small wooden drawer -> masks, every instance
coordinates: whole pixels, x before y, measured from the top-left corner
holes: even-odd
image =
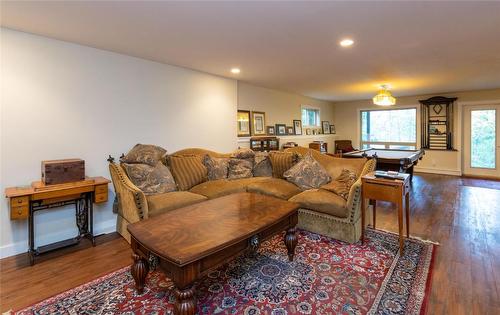
[[[402,193],[402,186],[386,184],[382,182],[383,183],[364,182],[362,187],[365,198],[393,202],[397,202],[400,200]]]
[[[24,205],[20,206],[11,206],[10,211],[11,209],[11,213],[10,217],[12,221],[13,220],[27,219],[29,215],[29,206],[27,205]]]
[[[94,201],[95,203],[99,203],[106,202],[108,199],[108,195],[107,190],[105,193],[101,193],[97,194],[97,192],[94,196]]]
[[[107,184],[105,185],[99,185],[95,186],[95,192],[96,196],[97,194],[101,194],[106,193],[107,195],[108,190],[108,186]]]
[[[10,203],[11,207],[26,206],[30,205],[29,204],[29,196],[22,196],[20,197],[14,197],[10,199]]]

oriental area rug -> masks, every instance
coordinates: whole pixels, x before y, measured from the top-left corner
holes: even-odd
[[[287,253],[280,234],[264,242],[258,252],[244,255],[210,273],[197,283],[197,314],[267,314],[271,315],[292,314],[424,314],[429,292],[435,246],[431,243],[415,239],[406,239],[404,256],[398,254],[398,235],[368,228],[365,243],[348,244],[299,229],[299,240],[294,261],[288,262]],[[17,314],[172,314],[174,299],[171,282],[159,269],[149,273],[144,294],[137,295],[130,269],[127,267],[14,313]]]

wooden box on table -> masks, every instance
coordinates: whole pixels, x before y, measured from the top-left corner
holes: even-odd
[[[52,160],[42,161],[41,166],[42,182],[46,185],[60,184],[65,183],[72,182],[81,181],[85,180],[85,164],[84,160],[80,159],[63,159],[59,160]]]

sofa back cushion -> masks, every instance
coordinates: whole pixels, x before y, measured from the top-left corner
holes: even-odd
[[[208,155],[212,157],[223,158],[223,157],[227,158],[231,157],[231,153],[221,153],[201,148],[187,148],[175,152],[170,155],[196,155],[203,156]]]
[[[283,173],[292,167],[298,160],[298,155],[293,152],[273,151],[269,153],[270,162],[271,161],[273,177],[278,178],[283,178]]]
[[[360,176],[366,163],[367,163],[368,159],[364,158],[345,158],[329,157],[325,164],[318,160],[325,168],[331,177],[335,178],[339,177],[344,169],[348,170],[356,174],[357,178]]]
[[[154,167],[147,164],[131,164],[123,163],[122,165],[131,181],[136,186],[147,195],[163,193],[175,191],[178,190],[169,168],[160,162]]]
[[[179,155],[170,155],[167,160],[178,187],[180,191],[185,191],[190,189],[190,188],[207,180],[207,169],[203,163],[203,156],[199,155]]]
[[[319,162],[326,170],[331,177],[332,178],[337,178],[341,174],[343,169],[346,169],[354,172],[359,178],[367,161],[367,158],[342,158],[334,157],[324,154],[322,154],[318,151],[302,147],[287,148],[284,152],[295,152],[303,156],[304,156],[308,153],[311,153],[315,160]]]

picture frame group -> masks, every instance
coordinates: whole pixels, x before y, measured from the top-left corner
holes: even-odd
[[[265,112],[244,110],[237,110],[237,133],[238,137],[248,137],[254,135],[258,136],[262,136],[267,134]]]
[[[305,135],[330,134],[336,134],[335,126],[328,121],[321,121],[321,129],[308,128],[303,131],[302,121],[299,119],[294,119],[291,126],[282,123],[278,123],[274,125],[266,125],[266,113],[261,111],[239,110],[237,112],[237,131],[238,137],[261,136],[275,136],[298,135],[307,134]]]

